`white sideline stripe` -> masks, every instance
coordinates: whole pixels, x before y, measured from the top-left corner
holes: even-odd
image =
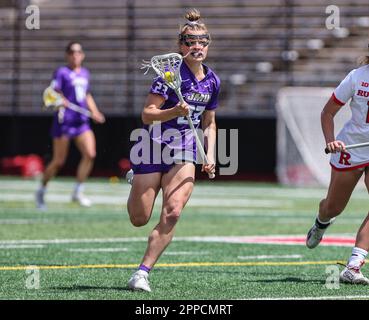
[[[70,239],[36,239],[4,240],[0,240],[0,245],[25,244],[59,244],[82,243],[108,243],[131,242],[138,242],[147,241],[147,237],[123,237],[121,238],[92,238]],[[173,241],[203,242],[213,242],[236,243],[247,243],[244,241],[249,240],[248,244],[249,243],[253,243],[252,240],[254,239],[258,239],[261,237],[265,239],[272,238],[287,238],[304,237],[307,235],[270,235],[266,236],[198,236],[178,237],[174,237]],[[355,234],[330,234],[330,235],[338,238],[342,238],[353,237]]]
[[[277,206],[288,206],[292,207],[293,203],[292,201],[280,200],[269,200],[247,199],[225,199],[220,198],[216,199],[211,198],[197,198],[195,197],[190,199],[188,206],[225,207],[233,207],[237,206],[244,207],[268,207],[273,208]],[[92,199],[92,204],[98,204],[121,205],[127,202],[128,196],[93,195]],[[0,201],[17,201],[34,202],[34,194],[15,194],[0,193]],[[57,194],[50,194],[45,194],[45,199],[46,203],[50,202],[67,203],[71,203],[71,198],[69,195]],[[155,204],[159,206],[162,202],[160,197]]]
[[[236,258],[244,260],[253,259],[272,259],[289,258],[294,258],[299,259],[297,258],[301,258],[304,256],[297,254],[294,254],[290,255],[266,255],[248,256],[239,256]]]
[[[246,209],[238,209],[234,208],[230,214],[224,211],[220,212],[214,211],[206,215],[213,216],[240,217],[248,217],[260,219],[268,219],[272,217],[277,219],[273,222],[276,224],[287,224],[312,223],[314,216],[312,215],[308,217],[307,214],[311,214],[311,210],[295,210],[292,208],[287,208],[284,210],[280,210],[268,209],[268,212],[259,212],[254,209],[244,208]],[[60,218],[59,216],[52,219],[42,219],[38,218],[28,219],[0,219],[0,224],[34,224],[39,223],[43,224],[50,223],[56,223]],[[0,214],[4,213],[8,214],[14,211],[18,213],[20,208],[24,214],[34,214],[37,209],[35,208],[26,208],[12,207],[10,208],[0,208]],[[344,218],[336,222],[343,225],[353,225],[362,223],[362,219],[356,218],[345,219]],[[72,215],[79,214],[81,209],[80,208],[68,207],[68,210],[63,211],[63,215]],[[90,208],[83,213],[90,216],[103,214],[98,208]],[[121,215],[121,204],[118,206],[112,206],[110,210],[112,211],[111,215]],[[48,214],[50,218],[56,208],[54,207],[50,210],[44,211],[43,214]],[[300,214],[304,216],[295,216]],[[189,208],[192,204],[188,204]],[[202,213],[203,216],[206,213]]]
[[[290,218],[286,216],[280,216],[276,215],[277,220],[272,223],[279,224],[296,224],[307,223],[312,224],[313,219],[312,218],[304,217],[296,217]],[[344,219],[344,218],[337,221],[339,222],[335,222],[335,224],[346,225],[352,225],[361,224],[363,220],[364,219],[356,218]],[[233,214],[228,215],[232,217]],[[223,214],[226,215],[226,214],[227,213]],[[267,217],[267,215],[264,216]]]
[[[38,248],[43,248],[46,246],[42,245],[0,245],[0,249],[22,249],[33,248],[31,249]]]
[[[4,240],[0,241],[0,245],[11,244],[60,244],[83,243],[107,243],[128,242],[132,242],[147,241],[147,237],[134,237],[130,238],[126,237],[128,238],[101,238],[79,239],[52,239],[46,240],[48,239],[42,240]]]
[[[202,255],[209,254],[209,252],[205,251],[170,251],[162,253],[165,255]]]
[[[333,300],[341,299],[339,300],[354,299],[368,299],[369,297],[369,295],[361,295],[363,296],[358,295],[354,296],[329,296],[309,297],[289,297],[273,298],[275,297],[269,298],[260,298],[244,299],[247,300],[328,300],[335,299]]]
[[[67,249],[67,251],[74,252],[125,252],[129,250],[126,248],[73,248],[71,249]]]
[[[0,225],[3,224],[27,224],[44,223],[50,223],[50,220],[44,219],[40,219],[34,218],[36,219],[0,219]]]
[[[243,197],[248,196],[260,196],[260,194],[268,194],[269,197],[298,198],[306,199],[309,198],[320,198],[325,196],[326,190],[325,188],[296,188],[273,186],[245,185],[230,185],[225,188],[224,185],[212,185],[212,186],[197,184],[193,194],[196,195],[199,191],[199,195],[208,193],[216,197],[230,195]],[[11,190],[18,192],[22,191],[34,193],[39,184],[38,180],[23,180],[25,179],[13,180],[1,179],[0,190],[8,191]],[[129,192],[130,188],[125,182],[125,179],[121,179],[122,182],[117,184],[110,184],[107,179],[106,182],[88,182],[86,185],[86,193],[95,192],[107,192],[111,191],[112,193],[121,192],[125,194]],[[54,191],[62,190],[70,193],[74,182],[70,181],[54,181],[48,190]],[[367,193],[363,190],[356,189],[351,198],[363,199],[367,199]]]
[[[316,215],[312,214],[311,210],[297,209],[292,207],[282,209],[268,208],[266,211],[265,208],[244,208],[236,207],[232,208],[232,212],[225,212],[224,208],[220,208],[217,210],[213,210],[209,213],[202,213],[202,215],[208,215],[215,216],[213,215],[232,217],[232,216],[239,217],[243,216],[261,218],[259,219],[274,217],[282,218],[284,217],[287,219],[292,218],[297,220],[302,219],[310,219],[311,223],[313,222]],[[0,213],[6,213],[8,214],[14,212],[19,213],[20,209],[24,213],[30,213],[34,214],[37,210],[35,206],[22,207],[21,205],[17,206],[13,206],[9,207],[0,207]],[[118,205],[109,205],[109,214],[122,214],[122,202]],[[100,208],[96,207],[91,207],[83,213],[87,215],[103,214]],[[67,210],[64,210],[63,215],[80,213],[80,207],[68,206]],[[55,205],[42,213],[49,214],[60,208],[66,209],[64,204],[55,204]],[[357,213],[362,213],[362,210],[358,210]],[[351,211],[352,213],[356,213],[355,211]],[[205,205],[208,202],[204,201]],[[186,207],[192,205],[188,204]]]

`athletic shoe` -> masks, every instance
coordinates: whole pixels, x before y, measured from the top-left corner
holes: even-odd
[[[340,274],[339,278],[341,283],[360,284],[369,285],[369,279],[364,276],[361,272],[360,268],[350,268],[346,266],[345,268]]]
[[[36,207],[41,210],[46,210],[46,205],[44,199],[44,193],[45,193],[42,189],[38,189],[40,190],[37,190],[35,195],[36,201]]]
[[[334,222],[335,218],[332,218],[329,223],[325,228],[319,228],[315,222],[313,226],[312,226],[307,235],[306,242],[306,246],[311,249],[315,248],[321,241],[325,232],[328,227],[329,226]]]
[[[149,285],[148,277],[148,273],[142,270],[137,270],[132,276],[128,283],[129,288],[132,290],[137,290],[151,292],[151,289]]]
[[[91,201],[87,198],[81,193],[77,194],[74,194],[72,197],[72,202],[77,202],[80,206],[85,207],[90,207],[91,205]]]
[[[132,169],[130,169],[126,174],[126,179],[129,184],[132,185],[134,176],[134,173]]]

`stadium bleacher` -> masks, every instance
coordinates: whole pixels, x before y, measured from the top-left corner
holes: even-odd
[[[187,8],[196,7],[201,11],[212,35],[213,41],[207,62],[219,75],[222,81],[222,93],[220,101],[219,115],[254,115],[264,117],[274,116],[275,94],[284,85],[329,86],[335,85],[351,69],[356,66],[356,58],[367,53],[368,27],[360,22],[363,17],[369,17],[368,0],[336,1],[342,15],[340,25],[350,31],[346,38],[341,38],[324,26],[328,14],[324,12],[330,2],[314,0],[287,1],[281,0],[240,1],[226,2],[220,0],[184,1],[175,0],[171,1],[157,0],[154,8],[149,0],[113,0],[102,2],[98,0],[83,1],[61,0],[57,1],[43,0],[34,1],[2,1],[0,7],[0,74],[1,114],[19,113],[24,114],[41,114],[41,92],[48,84],[53,70],[64,62],[64,46],[72,39],[81,40],[87,53],[86,66],[92,71],[92,86],[95,99],[107,115],[132,115],[140,112],[153,75],[144,75],[140,67],[142,60],[157,54],[177,50],[176,40],[180,19]],[[24,24],[27,14],[24,7],[34,3],[40,7],[41,25],[40,30],[27,30]],[[299,55],[295,61],[287,61],[282,58],[283,52],[293,50]],[[321,40],[323,44],[322,49],[310,49],[307,44],[310,39]],[[260,71],[255,66],[260,62],[268,62],[273,68],[271,72]],[[243,75],[244,81],[234,82],[235,75]]]

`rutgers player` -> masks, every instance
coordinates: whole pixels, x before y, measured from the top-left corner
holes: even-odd
[[[203,63],[207,55],[210,37],[205,24],[200,21],[200,13],[193,8],[185,16],[187,20],[179,33],[179,52],[185,57],[180,70],[182,81],[181,89],[186,103],[181,104],[173,89],[168,88],[161,78],[155,79],[148,96],[142,114],[145,129],[150,132],[150,144],[155,144],[159,153],[159,163],[154,160],[154,152],[148,152],[148,159],[142,163],[135,163],[131,153],[131,159],[134,175],[132,186],[127,205],[130,219],[133,225],[137,227],[147,224],[151,216],[155,200],[161,188],[162,189],[163,201],[160,220],[149,236],[147,248],[138,270],[133,275],[128,283],[130,289],[151,291],[148,280],[148,276],[150,271],[172,239],[176,224],[185,205],[189,199],[193,189],[195,177],[196,143],[193,135],[188,135],[191,131],[185,116],[190,114],[195,127],[199,126],[202,116],[202,126],[207,144],[207,155],[209,164],[203,166],[203,171],[213,173],[215,169],[214,150],[216,135],[215,110],[220,86],[220,80],[211,69]],[[171,163],[162,151],[169,146],[173,147],[173,157]],[[176,139],[175,135],[168,136],[166,141],[165,135],[170,132],[179,132],[178,144],[169,143],[172,137]],[[163,138],[158,138],[154,128],[157,121],[161,122],[159,132]]]
[[[321,201],[319,207],[319,213],[314,224],[308,233],[306,242],[307,248],[315,248],[320,242],[326,229],[345,208],[356,185],[363,173],[365,173],[365,183],[369,192],[369,148],[359,148],[346,150],[344,145],[369,142],[369,56],[363,61],[364,65],[351,71],[335,90],[330,99],[325,106],[321,114],[322,129],[328,149],[332,154],[330,162],[332,168],[331,173],[331,180],[326,198]],[[355,284],[369,284],[369,279],[364,276],[360,270],[364,263],[369,249],[369,214],[363,222],[357,234],[355,246],[345,268],[340,275],[340,281]],[[334,123],[333,119],[336,114],[351,98],[350,106],[352,111],[352,116],[335,139],[334,133]]]
[[[88,117],[67,107],[69,101],[91,111],[93,120],[100,124],[105,122],[105,117],[98,109],[92,96],[89,89],[89,83],[90,75],[88,70],[81,66],[85,57],[81,44],[77,42],[70,42],[66,48],[66,55],[67,65],[60,67],[55,71],[52,83],[53,88],[62,94],[65,100],[66,108],[60,108],[55,112],[51,131],[51,135],[53,139],[53,156],[51,161],[46,168],[42,179],[41,184],[36,193],[36,204],[39,209],[46,209],[44,198],[47,185],[51,178],[56,174],[64,164],[67,157],[71,138],[73,139],[82,156],[77,171],[77,179],[72,196],[72,200],[85,207],[89,207],[91,204],[90,200],[83,195],[83,184],[91,171],[96,153],[96,146],[94,132],[91,130]]]

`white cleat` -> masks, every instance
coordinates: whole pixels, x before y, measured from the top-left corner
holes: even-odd
[[[36,192],[35,196],[36,202],[36,207],[41,210],[46,210],[47,208],[44,199],[44,191],[40,189]]]
[[[77,194],[74,194],[72,197],[72,202],[77,202],[80,206],[85,207],[91,207],[91,201],[87,198],[81,193]]]
[[[330,225],[334,222],[335,218],[333,218],[332,220],[331,218],[329,225],[325,228],[324,229],[320,228],[314,223],[314,224],[309,231],[307,235],[306,242],[306,246],[310,249],[312,249],[316,247],[321,241],[325,232]]]
[[[342,283],[358,284],[369,285],[369,279],[367,278],[361,273],[360,268],[351,268],[345,267],[345,268],[340,274],[339,278]]]
[[[132,290],[137,290],[151,292],[151,289],[149,285],[148,277],[148,273],[142,270],[137,270],[132,276],[128,283],[128,287]]]
[[[126,179],[129,184],[132,185],[133,181],[134,173],[132,169],[130,169],[126,174]]]

